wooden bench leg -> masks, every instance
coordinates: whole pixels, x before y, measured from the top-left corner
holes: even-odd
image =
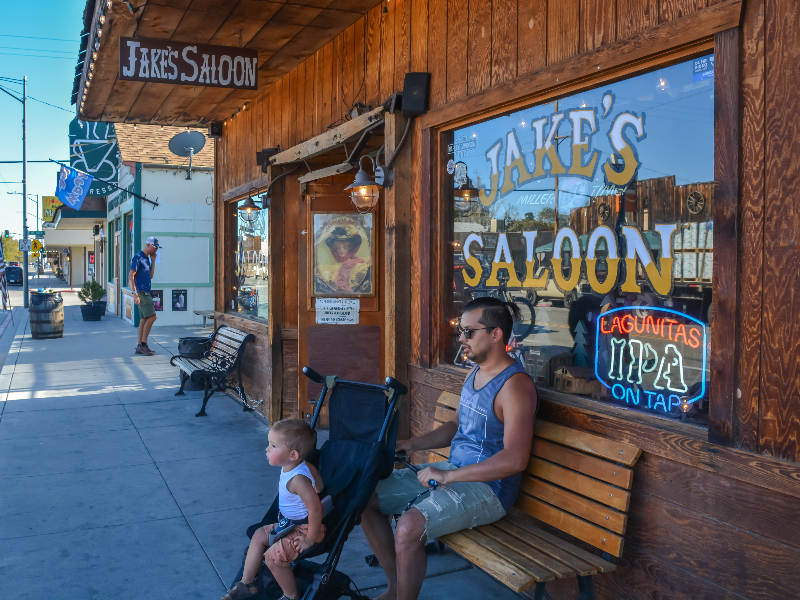
[[[593,584],[592,576],[578,576],[579,595],[577,600],[596,600]]]
[[[211,388],[209,378],[204,379],[205,390],[202,407],[200,412],[195,415],[196,417],[207,416],[207,414],[205,410],[208,400],[215,390]]]
[[[185,385],[189,378],[189,377],[185,372],[181,371],[180,370],[181,378],[181,383],[179,391],[174,395],[176,396],[180,396],[185,395],[184,388]]]

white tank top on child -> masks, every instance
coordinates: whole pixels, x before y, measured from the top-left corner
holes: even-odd
[[[287,473],[281,470],[279,485],[279,508],[281,515],[290,519],[295,520],[305,519],[308,515],[308,511],[306,506],[300,496],[291,492],[287,488],[287,483],[296,476],[301,475],[308,477],[314,487],[315,483],[314,479],[305,461],[304,461]]]

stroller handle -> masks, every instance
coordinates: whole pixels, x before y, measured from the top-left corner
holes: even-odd
[[[397,380],[391,377],[387,377],[385,381],[385,385],[391,388],[401,395],[408,395],[408,388],[403,384]]]
[[[307,366],[302,369],[304,375],[314,382],[320,384],[325,384],[325,378],[317,372],[308,366]]]

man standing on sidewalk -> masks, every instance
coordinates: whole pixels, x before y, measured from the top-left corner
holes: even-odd
[[[130,286],[134,296],[134,302],[138,307],[140,318],[138,330],[138,343],[134,354],[149,355],[156,354],[147,346],[147,339],[151,328],[156,319],[154,304],[151,295],[151,281],[155,271],[155,257],[160,247],[156,238],[150,236],[146,242],[145,248],[133,257],[129,277]]]

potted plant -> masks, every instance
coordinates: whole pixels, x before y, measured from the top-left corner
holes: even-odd
[[[106,303],[98,301],[105,295],[105,291],[99,283],[93,280],[84,283],[80,290],[78,290],[77,294],[80,300],[85,303],[81,308],[82,316],[84,321],[100,321],[102,316],[106,309]]]

